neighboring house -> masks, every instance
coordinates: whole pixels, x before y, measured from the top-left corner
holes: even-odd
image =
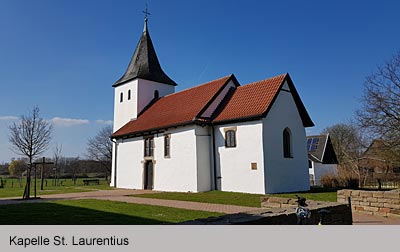
[[[160,66],[147,27],[146,19],[144,30],[130,63],[125,73],[113,86],[115,90],[114,117],[112,182],[111,187],[167,191],[196,192],[215,190],[255,193],[272,193],[309,190],[305,127],[314,126],[289,75],[285,74],[268,79],[241,86],[233,74],[175,93],[176,83],[165,74]]]
[[[375,138],[359,160],[358,165],[366,175],[373,179],[379,179],[398,178],[400,175],[400,167],[393,162],[390,152],[390,148],[384,141],[379,139],[376,139]]]
[[[338,163],[337,159],[329,134],[325,135],[307,136],[307,145],[309,165],[310,184],[315,186],[316,185],[321,185],[320,180],[323,175],[330,174],[337,174],[337,167]]]

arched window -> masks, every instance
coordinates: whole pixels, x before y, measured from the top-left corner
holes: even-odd
[[[123,93],[121,91],[120,96],[120,102],[123,102]]]
[[[154,98],[157,99],[159,98],[159,92],[160,91],[156,90],[154,92]]]
[[[131,90],[128,90],[128,100],[132,99],[131,98]]]
[[[283,132],[283,153],[285,158],[290,158],[292,157],[291,142],[291,133],[289,128],[285,128]]]
[[[227,130],[225,133],[225,146],[228,147],[236,147],[236,132],[233,130]]]

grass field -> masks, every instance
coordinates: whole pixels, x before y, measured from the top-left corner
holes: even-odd
[[[91,190],[100,189],[105,190],[110,189],[109,183],[103,179],[105,178],[99,178],[100,184],[98,185],[94,185],[84,186],[83,179],[77,179],[75,184],[71,179],[62,179],[62,185],[54,186],[51,179],[47,179],[47,187],[44,182],[44,189],[42,192],[40,189],[40,180],[37,180],[36,184],[37,186],[37,195],[53,194],[64,193],[69,193],[91,191]],[[24,190],[26,180],[22,180],[21,185],[17,179],[13,179],[7,178],[4,188],[0,188],[0,198],[11,197],[22,197]],[[34,184],[32,180],[31,191],[32,198],[34,194]]]
[[[67,225],[128,225],[151,224],[171,224],[184,221],[221,215],[220,213],[216,213],[200,211],[196,211],[166,207],[134,204],[101,200],[91,200],[80,200],[58,201],[39,203],[29,203],[0,206],[0,225],[14,225],[18,224],[33,225],[54,225],[58,224]]]
[[[254,194],[236,193],[232,192],[212,191],[207,192],[193,193],[166,192],[151,194],[146,194],[134,195],[134,197],[152,198],[163,199],[178,200],[187,201],[200,202],[220,204],[225,204],[242,206],[259,207],[260,205],[260,197],[264,195]]]
[[[234,205],[243,206],[260,207],[260,197],[265,195],[257,194],[250,194],[229,192],[215,191],[208,191],[210,192],[192,193],[187,193],[167,192],[151,194],[146,194],[134,195],[134,197],[165,199],[176,200],[189,201],[210,203]],[[313,190],[308,192],[289,193],[279,194],[273,194],[273,196],[281,197],[296,198],[295,196],[296,194],[300,195],[304,197],[308,200],[328,201],[337,202],[336,190],[330,191]]]

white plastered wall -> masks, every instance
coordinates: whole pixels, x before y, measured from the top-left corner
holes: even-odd
[[[262,123],[260,119],[259,121],[246,122],[221,125],[214,128],[215,133],[216,155],[216,160],[217,178],[221,177],[218,182],[219,190],[226,191],[230,191],[250,193],[265,193],[264,186],[264,170],[262,132]],[[225,147],[225,130],[229,129],[233,129],[236,130],[236,147],[230,148]],[[251,163],[257,163],[257,170],[252,170]]]
[[[143,137],[138,137],[136,138],[126,139],[122,140],[118,140],[117,153],[117,188],[139,189],[143,189],[143,182],[142,178],[143,174],[143,163],[141,162],[143,159]],[[113,166],[113,170],[116,168]]]
[[[156,82],[142,79],[138,79],[139,83],[138,84],[138,101],[137,110],[139,114],[153,99],[154,97],[154,91],[157,89],[159,93],[159,97],[166,96],[166,95],[174,93],[175,87],[171,85]]]
[[[155,142],[154,157],[156,162],[154,166],[154,190],[168,191],[193,192],[197,192],[197,176],[196,167],[197,163],[196,158],[196,145],[195,130],[194,126],[186,126],[171,130],[154,137]],[[170,157],[165,159],[164,155],[164,134],[170,134]]]
[[[309,183],[308,160],[306,145],[306,134],[298,111],[291,93],[284,91],[280,91],[275,101],[267,115],[263,120],[264,159],[265,163],[265,183],[266,193],[273,193],[309,190]],[[290,129],[291,135],[291,140],[292,158],[284,158],[283,153],[283,132],[286,127]],[[289,86],[285,83],[282,89],[289,90]]]
[[[174,93],[174,86],[156,82],[142,79],[135,79],[130,81],[119,86],[115,87],[114,96],[114,132],[131,120],[136,119],[138,114],[151,102],[154,97],[154,91],[158,89],[159,97]],[[132,99],[128,100],[128,91],[131,90],[131,98]],[[123,100],[124,101],[120,102],[120,96],[123,92]]]
[[[119,129],[128,122],[136,117],[137,113],[137,100],[136,96],[138,87],[138,79],[135,79],[119,86],[115,87],[114,92],[114,126],[113,128],[114,132]],[[132,99],[128,100],[128,90],[131,90],[131,98]],[[123,95],[123,100],[124,101],[120,102],[120,98],[121,92]]]
[[[207,129],[192,125],[169,130],[165,132],[154,135],[154,144],[153,169],[154,183],[153,190],[165,191],[194,192],[210,190],[210,158],[209,149],[210,137]],[[117,156],[117,188],[143,189],[143,181],[144,165],[145,159],[143,155],[144,144],[143,137],[140,137],[127,140],[119,141]],[[170,134],[170,154],[169,158],[164,156],[164,134]],[[113,173],[115,168],[113,164]]]

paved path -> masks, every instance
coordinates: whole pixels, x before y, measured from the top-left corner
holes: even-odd
[[[193,210],[198,210],[223,213],[229,214],[256,210],[259,208],[228,205],[206,203],[171,200],[144,198],[134,197],[135,194],[154,193],[158,193],[155,191],[118,189],[111,190],[102,190],[87,192],[46,195],[42,195],[40,199],[35,199],[27,201],[19,200],[15,198],[6,198],[0,199],[0,205],[26,203],[34,203],[46,201],[57,200],[91,199],[106,200],[141,204],[179,208]],[[353,225],[400,225],[400,218],[388,218],[353,212]]]
[[[353,211],[353,225],[400,225],[400,218],[393,217],[389,218],[387,218],[379,216],[374,216],[369,214],[359,213],[354,213]]]
[[[18,200],[11,198],[0,199],[0,205],[26,203],[34,203],[53,200],[62,200],[85,199],[94,199],[115,201],[150,205],[171,207],[192,210],[197,210],[230,214],[235,213],[257,210],[259,208],[253,207],[249,207],[229,205],[195,202],[172,200],[146,198],[132,197],[136,194],[153,193],[158,193],[155,191],[138,190],[118,189],[112,190],[102,190],[90,192],[71,193],[65,194],[41,195],[39,199],[33,199],[28,201]]]

